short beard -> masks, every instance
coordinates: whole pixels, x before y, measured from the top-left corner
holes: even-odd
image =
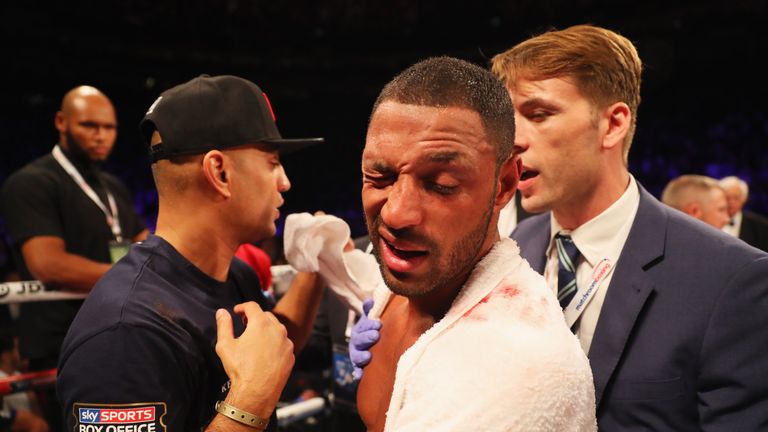
[[[84,165],[95,168],[100,168],[103,164],[105,160],[93,160],[88,153],[84,150],[77,139],[67,130],[65,134],[68,145],[68,156]]]
[[[488,233],[488,229],[493,215],[494,198],[496,193],[495,185],[489,205],[481,223],[473,230],[457,242],[455,246],[448,251],[446,268],[433,268],[426,277],[414,282],[402,282],[386,271],[380,255],[380,236],[377,229],[382,223],[380,213],[376,218],[372,225],[369,224],[369,235],[373,245],[373,252],[381,268],[381,273],[388,288],[395,294],[410,298],[418,298],[451,284],[455,284],[460,287],[465,283],[471,271],[480,259],[479,255]],[[412,240],[418,237],[418,244],[427,246],[429,251],[437,251],[436,242],[417,235],[413,235],[408,232],[400,232],[396,237]],[[437,267],[442,263],[436,262]]]

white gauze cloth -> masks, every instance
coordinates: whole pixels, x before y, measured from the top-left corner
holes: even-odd
[[[284,250],[287,261],[298,271],[318,272],[332,292],[349,308],[362,315],[362,300],[373,297],[376,286],[385,286],[375,256],[356,249],[348,252],[342,251],[350,238],[350,230],[346,222],[332,215],[315,216],[308,213],[297,213],[287,216],[284,234]]]
[[[424,334],[400,357],[386,419],[385,432],[496,431],[596,431],[594,385],[588,361],[577,339],[566,325],[562,311],[552,291],[548,289],[544,279],[519,256],[519,249],[513,240],[506,238],[499,241],[478,264],[445,316]],[[391,294],[385,287],[378,287],[370,317],[378,319]],[[381,334],[387,331],[385,322]]]

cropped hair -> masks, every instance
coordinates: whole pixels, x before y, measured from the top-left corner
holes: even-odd
[[[745,201],[748,199],[749,193],[749,187],[747,182],[736,176],[728,176],[723,178],[719,182],[720,186],[724,188],[729,188],[733,186],[738,186],[742,193],[742,200]]]
[[[491,61],[491,71],[509,87],[513,87],[518,79],[539,80],[562,77],[571,78],[583,96],[589,100],[598,108],[605,108],[616,102],[625,102],[631,111],[631,121],[629,129],[622,146],[622,155],[626,165],[629,151],[636,127],[637,113],[640,102],[640,95],[642,64],[636,49],[632,42],[619,34],[607,29],[590,25],[577,25],[561,30],[553,30],[523,41],[510,49],[493,57]]]
[[[514,145],[515,126],[514,121],[514,110],[508,93],[502,83],[486,69],[459,59],[444,56],[425,59],[411,66],[399,74],[383,88],[373,106],[371,118],[381,104],[388,101],[406,104],[433,107],[459,107],[468,109],[478,113],[487,134],[496,151],[496,166],[497,170],[511,155]]]
[[[694,202],[702,203],[702,199],[706,193],[713,189],[722,189],[716,180],[707,176],[690,174],[678,177],[669,182],[662,192],[661,202],[679,210],[683,210],[690,204]]]

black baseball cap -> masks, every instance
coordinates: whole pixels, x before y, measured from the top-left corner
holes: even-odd
[[[150,107],[140,124],[141,133],[148,147],[153,132],[157,129],[163,142],[150,147],[150,155],[152,163],[175,156],[204,153],[210,150],[226,148],[255,143],[275,144],[280,154],[286,154],[307,146],[323,142],[324,138],[283,139],[276,126],[274,114],[266,94],[255,84],[245,79],[230,75],[214,76],[202,75],[163,92]]]

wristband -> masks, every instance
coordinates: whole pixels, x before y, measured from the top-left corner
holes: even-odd
[[[266,430],[269,420],[248,412],[244,411],[229,404],[223,401],[216,401],[215,410],[219,413],[233,420],[250,427],[260,430]]]

